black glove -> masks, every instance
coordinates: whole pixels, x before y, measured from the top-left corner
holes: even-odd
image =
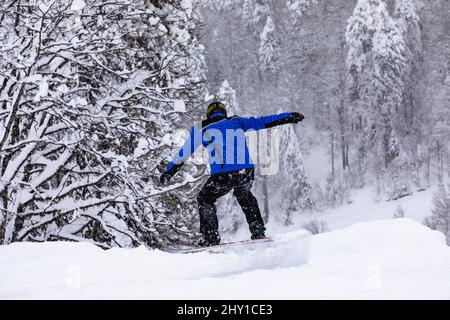
[[[292,115],[292,122],[297,123],[303,121],[305,118],[306,117],[302,114],[297,112],[293,112]]]
[[[164,173],[160,176],[160,183],[163,185],[167,184],[171,179],[172,177],[172,175],[171,175],[166,172]]]
[[[281,125],[292,123],[297,123],[305,119],[304,115],[301,115],[303,114],[296,112],[292,112],[294,113],[291,113],[286,117],[267,123],[265,125],[266,128],[270,128]]]

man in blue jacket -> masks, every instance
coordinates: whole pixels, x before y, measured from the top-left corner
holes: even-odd
[[[198,244],[202,246],[210,246],[220,244],[220,238],[218,230],[218,221],[215,204],[218,199],[232,190],[246,217],[251,234],[251,239],[260,239],[265,238],[265,227],[256,198],[251,192],[255,166],[251,160],[245,138],[244,131],[265,129],[285,124],[301,122],[305,117],[299,113],[284,113],[256,118],[252,117],[227,117],[225,105],[216,99],[207,104],[207,119],[202,121],[200,125],[194,125],[184,145],[167,166],[160,179],[162,184],[167,184],[200,144],[207,149],[209,156],[209,162],[211,175],[197,197],[200,219],[200,231],[203,237]]]

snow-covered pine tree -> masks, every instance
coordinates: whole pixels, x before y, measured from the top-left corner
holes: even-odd
[[[450,177],[450,147],[448,141],[450,141],[450,117],[449,113],[450,97],[450,58],[449,60],[447,70],[440,71],[444,74],[443,80],[436,85],[437,94],[434,98],[436,103],[433,107],[433,112],[431,122],[432,129],[431,127],[430,133],[427,137],[430,144],[427,149],[428,155],[435,157],[435,162],[433,167],[435,174],[435,180],[439,183],[443,183],[447,177]],[[450,54],[450,45],[448,51]]]
[[[421,108],[430,115],[431,120],[423,125],[423,129],[428,130],[425,141],[426,153],[428,159],[427,168],[427,174],[430,182],[444,183],[450,176],[450,101],[450,34],[448,31],[448,13],[450,9],[450,3],[446,1],[442,2],[433,2],[433,7],[430,11],[430,4],[425,2],[428,8],[421,11],[421,23],[422,31],[425,35],[422,39],[424,42],[424,77],[421,78],[421,87],[423,96]],[[432,25],[430,29],[432,33],[424,33],[429,28],[424,28],[425,24]]]
[[[227,80],[224,80],[221,85],[218,91],[217,96],[226,106],[227,108],[227,114],[230,116],[234,115],[239,114],[239,109],[236,92],[231,86]]]
[[[261,29],[259,28],[263,26],[270,12],[269,0],[243,0],[242,11],[242,21],[244,26],[251,31],[256,35]]]
[[[450,247],[450,186],[440,185],[438,189],[434,195],[433,202],[434,207],[433,207],[431,216],[425,219],[424,224],[433,229],[441,232],[446,236],[447,243]]]
[[[353,76],[355,78],[365,70],[368,66],[368,60],[370,56],[370,51],[372,47],[372,39],[377,27],[377,8],[380,3],[380,0],[358,0],[358,1],[352,15],[348,21],[346,31],[346,41],[348,48],[347,66],[350,72]],[[356,99],[358,96],[358,87],[356,82],[354,95]]]
[[[413,152],[417,152],[418,143],[423,139],[422,135],[423,131],[420,124],[426,121],[424,113],[420,105],[421,103],[419,96],[419,80],[423,71],[423,57],[422,34],[418,12],[421,7],[422,2],[419,0],[397,0],[394,15],[395,22],[405,42],[406,47],[405,54],[406,61],[401,71],[405,87],[402,98],[401,119],[398,124],[398,130],[402,135],[408,139],[406,147],[410,148]]]
[[[382,133],[382,153],[384,156],[384,162],[386,167],[398,156],[399,152],[398,140],[394,131],[395,127],[395,118],[401,104],[405,85],[401,74],[406,62],[407,48],[402,35],[397,28],[394,20],[389,16],[384,3],[381,3],[380,18],[379,24],[373,38],[374,67],[372,76],[371,87],[373,94],[372,100],[378,108],[377,112],[379,114],[382,125],[381,129]]]
[[[314,205],[311,195],[311,184],[304,167],[299,141],[295,131],[292,125],[286,125],[280,128],[281,132],[280,151],[281,149],[280,170],[282,182],[281,185],[281,196],[283,200],[281,205],[283,214],[282,218],[284,223],[288,225],[288,224],[292,223],[292,214],[296,212],[312,209]]]
[[[303,17],[311,10],[312,10],[317,7],[318,1],[319,0],[288,0],[286,4],[289,13],[293,24],[299,24],[302,20]]]
[[[103,3],[91,0],[37,0],[24,3],[17,0],[8,0],[0,4],[0,44],[3,58],[0,62],[0,94],[1,98],[0,131],[0,244],[16,241],[45,241],[50,240],[89,241],[102,247],[146,245],[159,246],[170,240],[168,233],[184,232],[158,204],[158,198],[167,193],[155,187],[157,162],[144,162],[150,156],[157,160],[167,141],[166,135],[172,128],[168,125],[181,114],[174,109],[174,102],[185,97],[183,90],[192,85],[199,75],[188,71],[185,67],[191,54],[198,49],[194,38],[190,39],[184,22],[190,22],[189,8],[186,1],[172,1],[145,7],[146,1],[113,0]],[[139,27],[138,17],[150,22],[148,31]],[[174,47],[180,38],[186,40],[187,48]],[[152,32],[151,42],[145,42],[141,36],[147,32]],[[140,174],[143,167],[148,171],[146,175]]]
[[[416,36],[420,34],[420,30],[416,30],[414,31],[409,29],[421,29],[419,23],[420,21],[418,11],[423,5],[422,0],[396,0],[395,4],[395,8],[394,15],[397,25],[399,29],[402,34],[406,34],[411,31]]]
[[[350,77],[349,78],[349,100],[350,106],[349,114],[352,118],[353,126],[355,133],[354,139],[357,146],[356,161],[354,169],[359,177],[363,177],[366,170],[369,145],[371,133],[371,129],[369,124],[367,108],[362,103],[364,91],[363,83],[368,81],[367,79],[370,72],[370,52],[372,48],[372,39],[376,29],[376,10],[379,0],[358,0],[351,17],[349,18],[346,29],[345,38],[348,49],[347,59],[346,63]],[[362,185],[365,179],[360,179]]]
[[[265,71],[274,74],[279,70],[280,47],[272,17],[268,16],[263,30],[260,36],[259,57],[261,68]]]
[[[254,1],[250,0],[243,0],[242,16],[243,24],[245,27],[250,28],[248,27],[253,27],[253,23],[254,5]]]
[[[281,56],[279,40],[276,27],[270,14],[268,14],[264,27],[259,37],[259,48],[258,53],[259,63],[257,67],[258,73],[258,84],[259,90],[256,97],[252,97],[251,101],[257,112],[260,110],[268,110],[279,102],[279,97],[276,96],[276,89],[278,85],[277,77],[281,67],[280,55]],[[263,217],[267,223],[270,215],[269,210],[270,205],[269,201],[270,195],[270,190],[268,182],[268,176],[261,170],[257,175],[256,184],[261,186],[262,202],[262,207]],[[268,134],[267,141],[259,136],[260,145],[262,140],[266,143],[271,140],[271,136],[270,131],[262,134]]]
[[[406,46],[402,35],[394,21],[389,15],[385,2],[380,0],[359,0],[352,16],[347,23],[346,40],[349,47],[347,66],[352,77],[351,90],[351,101],[354,107],[355,120],[355,127],[359,136],[359,167],[363,169],[367,160],[372,167],[378,171],[387,169],[400,152],[394,122],[401,103],[405,86],[401,73],[406,60]],[[372,152],[372,156],[368,159],[368,152]]]
[[[419,154],[420,144],[424,143],[426,132],[424,130],[425,123],[429,123],[429,114],[424,110],[420,96],[420,81],[423,77],[423,55],[422,34],[418,12],[422,6],[422,0],[397,0],[394,13],[395,22],[405,42],[406,47],[405,54],[406,59],[403,67],[401,71],[404,87],[401,105],[398,114],[398,121],[396,121],[396,130],[398,133],[409,159],[413,166],[408,169],[410,174],[415,176],[415,182],[419,187],[424,184],[417,173],[423,165],[423,160]]]

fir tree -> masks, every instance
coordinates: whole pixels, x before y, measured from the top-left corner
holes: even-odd
[[[318,1],[316,0],[288,0],[286,4],[289,13],[293,24],[299,24],[302,20],[305,15],[307,15],[308,11],[312,10],[313,9],[317,7]]]
[[[444,185],[440,185],[438,189],[434,195],[433,202],[432,216],[426,218],[424,222],[426,225],[433,229],[441,232],[445,235],[448,245],[450,245],[450,184],[446,188]]]
[[[260,26],[264,24],[267,18],[270,13],[269,0],[243,0],[242,15],[242,21],[244,26],[248,29],[252,31],[256,34],[260,30]]]
[[[352,78],[351,98],[356,116],[355,126],[359,132],[359,156],[360,166],[363,166],[369,151],[374,151],[381,156],[370,161],[373,166],[379,170],[386,169],[399,154],[398,140],[394,123],[401,101],[404,89],[404,82],[401,75],[406,59],[406,46],[403,38],[394,21],[389,15],[385,3],[380,0],[360,0],[357,5],[347,25],[346,40],[349,47],[347,65]]]
[[[403,142],[405,151],[402,163],[397,162],[396,166],[402,165],[404,169],[401,175],[414,177],[413,182],[419,188],[423,187],[426,183],[419,173],[424,163],[423,155],[420,154],[421,146],[426,138],[426,130],[424,130],[424,125],[429,122],[429,114],[424,110],[420,96],[420,79],[422,79],[424,71],[423,66],[423,55],[422,34],[418,12],[422,6],[421,0],[397,0],[394,14],[394,19],[399,31],[404,39],[406,48],[405,53],[405,63],[400,71],[404,86],[400,108],[397,114],[396,131]]]
[[[218,91],[217,97],[226,105],[227,109],[227,114],[230,116],[235,115],[239,115],[240,110],[239,109],[237,98],[236,91],[232,88],[227,80],[224,80],[221,85]]]
[[[277,72],[279,68],[280,50],[279,43],[276,32],[274,23],[270,15],[267,19],[266,23],[260,37],[259,58],[261,66],[263,70],[273,74]]]
[[[291,224],[292,213],[311,209],[314,205],[311,196],[311,184],[305,170],[299,142],[293,126],[287,125],[280,129],[281,131],[281,140],[280,144],[281,156],[280,163],[282,179],[283,183],[281,184],[282,190],[281,194],[283,199],[282,205],[283,213],[283,219],[285,224]]]

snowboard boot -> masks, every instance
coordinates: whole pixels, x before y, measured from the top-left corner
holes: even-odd
[[[219,232],[206,232],[203,237],[203,238],[198,241],[198,245],[202,247],[206,247],[213,246],[220,244],[220,237],[218,233]]]
[[[207,247],[214,246],[220,244],[220,242],[219,240],[209,241],[211,240],[201,239],[198,242],[198,246],[203,247]]]
[[[250,228],[251,236],[251,240],[265,239],[266,238],[265,233],[266,228],[265,228],[264,224],[258,221],[254,221],[253,223],[250,223],[249,228]]]
[[[256,232],[251,235],[251,240],[255,240],[266,239],[266,237],[264,231],[260,232]]]

